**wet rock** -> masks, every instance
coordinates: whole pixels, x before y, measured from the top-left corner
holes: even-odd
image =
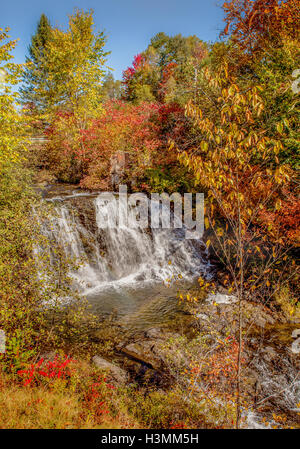
[[[293,337],[291,338],[295,338],[300,337],[300,329],[294,329],[291,336]]]
[[[76,211],[78,215],[78,218],[81,224],[94,235],[97,233],[97,229],[96,216],[94,204],[94,198],[86,196],[87,197],[76,197],[69,200],[72,205],[74,206]]]
[[[243,300],[242,305],[242,309],[244,314],[244,318],[245,324],[250,325],[252,323],[258,327],[263,328],[267,325],[274,325],[276,321],[270,310],[265,307],[265,306],[249,302],[244,302]]]
[[[163,338],[162,330],[159,328],[153,328],[146,331],[146,337],[155,339],[159,339]]]
[[[203,321],[209,321],[209,316],[205,314],[201,313],[199,313],[196,315],[199,320],[201,321],[205,320]]]
[[[92,358],[94,365],[95,365],[102,370],[104,370],[108,372],[111,376],[113,380],[114,380],[119,384],[123,385],[127,383],[129,379],[128,373],[124,370],[118,366],[97,355]]]
[[[294,341],[290,347],[290,351],[294,354],[300,354],[300,337],[298,338]]]
[[[213,329],[223,334],[229,329],[233,335],[238,329],[238,304],[235,302],[231,302],[232,298],[227,295],[222,295],[221,301],[218,304],[218,294],[210,297],[211,301],[200,302],[194,306],[194,313],[198,320],[198,324],[203,332],[210,333]],[[270,328],[275,324],[274,313],[262,305],[248,302],[243,300],[241,305],[243,324],[244,328],[251,326],[251,337],[256,336],[255,334],[260,334],[262,329]]]
[[[159,338],[155,339],[142,340],[137,342],[131,343],[121,349],[121,352],[129,357],[131,357],[141,363],[146,364],[149,368],[160,371],[161,370],[168,370],[171,364],[179,367],[188,363],[183,353],[180,349],[180,346],[176,345],[175,340],[181,337],[177,334],[165,334],[163,340]]]
[[[141,341],[130,344],[122,348],[122,352],[126,355],[135,359],[151,368],[157,369],[161,369],[161,359],[159,355],[159,350],[158,352],[159,345],[156,340],[144,340],[146,341]]]

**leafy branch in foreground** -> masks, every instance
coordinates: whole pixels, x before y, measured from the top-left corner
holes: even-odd
[[[196,185],[201,185],[207,195],[205,224],[207,229],[212,228],[214,252],[223,263],[230,275],[228,279],[228,292],[234,291],[238,300],[238,344],[236,381],[237,385],[237,402],[236,427],[240,426],[241,412],[241,394],[242,380],[241,365],[244,329],[242,319],[242,305],[244,300],[255,299],[265,303],[282,287],[283,283],[296,275],[295,262],[290,263],[288,259],[291,242],[287,241],[272,222],[265,226],[265,217],[271,211],[276,215],[286,200],[283,195],[294,174],[288,165],[279,164],[278,153],[284,148],[281,139],[282,131],[279,127],[276,138],[269,138],[260,120],[264,105],[259,93],[261,89],[259,85],[242,91],[235,80],[230,77],[225,64],[217,76],[212,76],[207,72],[211,89],[218,93],[218,103],[213,120],[205,116],[200,109],[190,104],[186,108],[187,115],[192,118],[202,139],[200,145],[179,155],[180,161],[194,173]],[[212,242],[208,239],[207,246]]]

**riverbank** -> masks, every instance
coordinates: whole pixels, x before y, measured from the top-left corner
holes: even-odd
[[[7,428],[228,428],[232,428],[235,416],[235,365],[236,349],[234,335],[236,324],[235,303],[223,303],[220,294],[216,303],[205,300],[186,308],[185,319],[159,328],[151,328],[138,334],[131,334],[116,321],[103,322],[101,327],[91,332],[85,351],[69,343],[67,356],[60,351],[60,355],[55,357],[56,351],[47,351],[27,370],[17,372],[13,377],[1,374],[0,428]],[[243,350],[243,382],[242,397],[243,411],[242,428],[299,428],[299,350],[295,343],[300,336],[299,323],[288,320],[281,314],[275,313],[262,306],[247,303],[243,305],[244,315],[244,330],[248,331]]]
[[[126,312],[122,315],[122,297],[115,288],[106,290],[105,284],[100,284],[103,293],[88,297],[94,313],[104,318],[107,297],[112,311],[115,303],[114,319],[108,311],[104,323],[109,316],[109,324],[91,335],[93,342],[104,348],[90,358],[100,368],[107,368],[112,374],[112,380],[123,385],[136,385],[146,391],[161,390],[165,393],[175,390],[180,391],[182,398],[192,399],[188,392],[193,384],[193,400],[208,409],[206,395],[213,397],[215,403],[224,402],[219,425],[227,427],[234,413],[234,406],[236,399],[236,336],[238,332],[238,308],[234,291],[230,295],[225,287],[226,272],[216,259],[215,267],[209,277],[216,282],[217,294],[213,295],[199,288],[198,283],[185,285],[174,278],[167,287],[155,283],[149,286],[149,295],[145,288],[140,290],[136,286],[134,306],[132,310],[128,306],[131,301],[126,291]],[[297,426],[300,381],[297,376],[299,368],[299,355],[295,349],[297,339],[294,335],[300,324],[299,318],[290,314],[287,299],[282,298],[263,305],[251,300],[242,303],[243,349],[243,398],[244,416],[243,427],[263,425],[264,418],[274,426]],[[77,209],[80,224],[97,236],[97,221],[94,207],[95,195],[88,192],[79,192],[72,186],[56,186],[47,191],[47,198],[70,204]],[[108,253],[103,235],[98,244],[107,257]],[[197,381],[195,384],[193,370],[197,371]],[[223,360],[227,360],[227,366],[222,367]],[[142,308],[139,301],[143,297]]]
[[[155,294],[153,284],[149,283],[149,298],[142,289],[136,296],[145,299],[143,307],[127,314],[113,313],[100,314],[72,290],[72,280],[66,275],[70,267],[61,250],[56,253],[62,263],[54,266],[54,282],[46,289],[42,278],[43,294],[41,299],[49,298],[49,302],[32,302],[32,296],[23,297],[21,287],[19,297],[13,302],[6,303],[6,309],[13,317],[6,326],[9,331],[9,345],[1,366],[1,399],[0,428],[231,428],[235,426],[237,393],[236,384],[237,340],[237,306],[234,290],[230,294],[218,280],[224,278],[224,271],[215,272],[217,295],[211,297],[212,284],[207,291],[201,288],[203,279],[185,286],[182,280],[174,279]],[[297,330],[300,326],[296,316],[290,314],[288,296],[279,302],[273,301],[265,306],[250,300],[242,304],[243,318],[242,376],[241,383],[242,418],[241,427],[298,427],[299,414],[299,362]],[[74,207],[82,206],[79,210],[79,223],[90,232],[95,232],[95,218],[89,194],[76,192],[70,200]],[[54,191],[49,204],[65,204],[58,197],[71,194],[68,188],[66,193]],[[26,257],[32,257],[33,234],[27,233],[21,238],[28,239],[30,234],[30,246]],[[53,303],[53,297],[60,298],[63,292],[66,301]],[[64,230],[70,238],[74,230],[71,225]],[[31,221],[36,217],[29,217],[28,229],[35,229]],[[37,268],[32,258],[31,269]],[[44,240],[37,239],[43,249]],[[172,314],[165,313],[171,305]],[[165,258],[165,266],[172,267]],[[101,310],[100,296],[97,310]],[[36,273],[32,272],[32,279],[36,279]]]

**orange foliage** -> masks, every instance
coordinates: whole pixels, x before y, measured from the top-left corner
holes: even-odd
[[[265,46],[266,41],[271,42],[273,46],[281,38],[299,39],[300,29],[299,25],[300,21],[300,0],[289,0],[285,1],[277,0],[257,0],[253,1],[247,0],[232,0],[224,2],[223,7],[225,14],[226,27],[221,35],[231,35],[231,37],[241,48],[251,52],[261,52]]]
[[[281,206],[279,210],[275,211],[263,210],[260,214],[260,219],[262,223],[266,228],[271,227],[273,234],[283,236],[286,242],[296,247],[300,247],[300,199],[298,198],[286,189],[284,189],[285,197],[281,202]]]

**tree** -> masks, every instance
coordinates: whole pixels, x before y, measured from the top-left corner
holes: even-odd
[[[180,34],[172,37],[167,36],[165,33],[159,33],[152,38],[149,45],[145,51],[140,54],[135,56],[132,66],[123,72],[123,81],[125,88],[124,99],[135,102],[144,101],[160,101],[166,103],[176,103],[183,105],[194,96],[197,90],[198,75],[203,62],[207,55],[207,45],[195,36],[184,37]]]
[[[41,111],[47,109],[47,103],[43,102],[43,99],[38,92],[47,75],[43,63],[43,58],[45,54],[47,45],[49,41],[51,33],[51,26],[48,18],[43,14],[42,14],[37,26],[36,32],[31,39],[31,44],[28,48],[29,55],[26,59],[27,65],[23,77],[24,86],[20,89],[21,95],[22,103],[36,110]]]
[[[105,104],[105,114],[93,122],[90,128],[82,133],[82,140],[85,151],[77,155],[83,162],[87,169],[85,175],[81,181],[82,187],[95,188],[99,188],[109,184],[109,171],[111,167],[111,158],[121,153],[126,156],[126,168],[129,169],[128,177],[131,181],[136,178],[144,174],[145,169],[151,165],[154,155],[159,146],[160,142],[158,135],[159,126],[154,123],[153,117],[157,115],[158,109],[157,104],[145,103],[138,105],[127,104],[121,101],[111,101]]]
[[[300,5],[299,0],[289,0],[285,1],[277,0],[231,0],[223,3],[223,7],[225,14],[225,18],[226,26],[222,34],[228,35],[243,49],[251,53],[255,53],[259,56],[264,52],[267,43],[272,42],[272,47],[277,47],[285,39],[299,40],[299,35]]]
[[[192,104],[187,105],[187,115],[193,119],[202,139],[200,145],[179,155],[181,162],[191,170],[195,177],[195,185],[202,186],[207,196],[205,226],[213,230],[211,239],[207,240],[207,245],[213,244],[215,254],[222,262],[229,273],[228,284],[228,292],[235,291],[238,301],[238,346],[236,366],[236,392],[237,396],[236,427],[240,426],[242,377],[241,366],[244,329],[242,318],[242,303],[254,297],[265,305],[295,273],[291,262],[288,258],[290,243],[282,233],[270,222],[265,227],[265,215],[272,211],[278,218],[285,200],[285,190],[291,181],[293,173],[288,165],[279,164],[278,155],[282,148],[282,130],[278,128],[276,137],[271,138],[267,136],[264,122],[259,122],[264,106],[260,93],[261,86],[250,87],[244,91],[239,88],[236,79],[230,75],[225,64],[217,75],[207,72],[211,89],[218,94],[213,116],[208,117],[198,108]],[[277,275],[281,266],[281,276]]]
[[[13,86],[17,85],[22,74],[23,66],[9,61],[14,57],[10,54],[15,47],[17,41],[9,41],[8,28],[4,29],[0,29],[0,70],[2,83],[0,85],[0,173],[5,165],[18,161],[22,156],[25,149],[24,130],[25,124],[24,119],[18,111],[18,93],[13,90]]]
[[[102,98],[104,102],[110,100],[117,100],[121,98],[122,94],[122,84],[120,80],[115,80],[113,74],[109,71],[105,76],[103,80],[102,91]]]
[[[156,57],[153,52],[149,54],[142,53],[135,56],[131,67],[127,68],[123,73],[124,99],[131,102],[138,103],[143,101],[147,101],[151,102],[155,101],[155,94],[154,90],[158,79],[158,74],[155,65],[152,60],[152,56]]]
[[[299,96],[291,90],[292,75],[300,66],[300,53],[299,49],[300,37],[299,19],[300,9],[299,0],[290,0],[286,1],[272,0],[264,1],[232,0],[223,4],[226,26],[221,36],[229,36],[229,41],[224,45],[213,46],[213,58],[217,64],[225,60],[228,64],[230,73],[234,73],[238,80],[239,86],[245,88],[259,84],[262,88],[261,93],[265,107],[260,119],[265,123],[266,131],[269,137],[276,137],[277,127],[282,128],[283,132],[283,148],[277,156],[281,163],[288,163],[295,168],[299,168],[300,143],[299,138]]]
[[[256,80],[262,87],[262,97],[265,105],[265,109],[261,118],[266,125],[269,137],[273,137],[278,133],[278,129],[282,129],[282,135],[283,147],[278,156],[279,161],[284,164],[288,163],[295,169],[299,169],[300,165],[300,141],[299,137],[300,115],[300,106],[299,95],[295,94],[291,88],[293,72],[300,66],[300,41],[285,39],[279,48],[269,47],[265,53],[262,61],[253,65],[255,73]]]
[[[60,110],[64,110],[72,113],[83,119],[88,116],[93,116],[101,110],[100,95],[100,88],[105,73],[104,67],[108,53],[104,51],[106,39],[103,32],[94,33],[93,26],[93,11],[85,12],[77,9],[74,14],[69,17],[69,26],[67,32],[57,28],[52,29],[49,40],[42,58],[42,66],[47,76],[40,79],[40,85],[37,92],[42,101],[46,102],[49,114],[54,113]]]
[[[102,84],[105,73],[104,68],[107,54],[104,50],[106,39],[103,32],[95,33],[93,27],[93,11],[85,12],[77,10],[69,18],[69,26],[67,32],[55,27],[52,31],[42,59],[42,65],[47,76],[42,79],[37,93],[47,106],[45,116],[50,125],[48,132],[49,143],[48,141],[47,152],[54,154],[61,151],[60,145],[62,141],[68,142],[68,151],[70,156],[67,176],[75,181],[83,174],[84,168],[80,164],[81,159],[74,157],[84,151],[81,135],[84,130],[89,128],[93,120],[103,112],[101,97]]]

